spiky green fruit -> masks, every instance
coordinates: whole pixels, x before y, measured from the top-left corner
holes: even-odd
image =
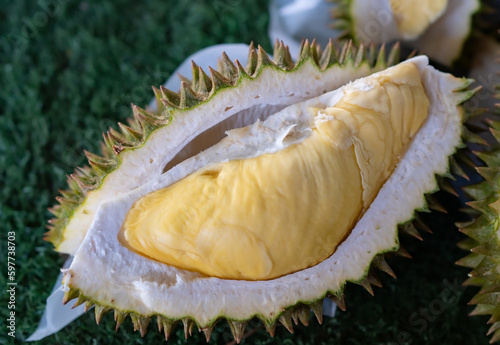
[[[241,143],[247,143],[244,159],[264,154],[257,149],[269,138],[269,131],[276,123],[279,129],[303,126],[307,134],[310,121],[298,122],[303,110],[327,104],[335,105],[348,91],[361,94],[357,104],[369,107],[364,95],[371,91],[374,79],[391,80],[391,70],[362,79],[335,91],[337,85],[371,73],[372,68],[385,69],[383,52],[379,53],[378,63],[367,60],[363,50],[345,46],[339,62],[332,63],[333,49],[331,45],[322,54],[317,47],[306,42],[298,63],[293,65],[285,48],[279,45],[274,60],[284,68],[277,67],[263,52],[250,51],[250,69],[227,63],[226,72],[212,72],[212,90],[198,90],[206,80],[204,72],[195,68],[195,80],[190,86],[184,83],[180,95],[164,89],[156,92],[160,113],[156,115],[137,110],[136,115],[142,127],[136,126],[127,140],[108,142],[109,158],[97,158],[88,154],[95,175],[101,173],[100,184],[90,190],[103,198],[84,232],[73,262],[64,275],[65,302],[77,298],[77,304],[85,303],[87,309],[94,305],[98,323],[104,313],[114,310],[118,326],[129,314],[137,330],[144,334],[151,317],[156,317],[167,338],[181,319],[187,335],[195,323],[209,337],[216,321],[227,318],[236,341],[241,340],[247,321],[254,317],[260,318],[269,332],[273,334],[276,323],[281,322],[287,329],[292,330],[292,319],[306,323],[309,308],[321,319],[321,305],[324,297],[330,297],[343,308],[343,290],[346,282],[356,282],[371,291],[371,270],[377,268],[393,275],[383,258],[384,253],[398,250],[398,224],[406,224],[399,229],[414,235],[416,230],[408,221],[415,217],[415,210],[427,208],[425,194],[438,189],[434,174],[447,174],[448,158],[461,143],[463,111],[459,105],[473,93],[466,88],[471,81],[458,79],[438,72],[428,65],[424,56],[403,63],[415,70],[429,102],[428,117],[397,160],[397,165],[372,202],[330,257],[311,267],[268,280],[241,280],[218,278],[183,269],[153,260],[129,247],[122,235],[123,223],[135,201],[159,189],[167,187],[200,169],[241,154]],[[252,124],[260,116],[269,117],[264,123],[244,130],[230,132],[229,138],[212,147],[197,136],[214,125],[223,124],[222,128],[212,128],[213,133],[227,130],[229,113],[243,112],[230,119]],[[295,138],[278,133],[279,145],[272,144],[273,151],[280,152],[285,138]],[[99,192],[107,183],[116,189],[113,195]],[[131,149],[127,143],[138,137],[143,137],[141,144]],[[60,231],[61,243],[70,239],[73,233]],[[78,207],[88,211],[89,192]],[[288,102],[296,104],[271,116],[271,112],[284,108]],[[269,110],[262,106],[262,98],[272,105]],[[322,114],[320,122],[334,119]],[[379,100],[375,98],[372,105],[378,109]],[[409,109],[422,107],[419,103],[411,105]],[[315,180],[303,180],[305,187]],[[134,187],[122,186],[133,181]],[[409,100],[406,96],[399,100],[404,103]],[[264,112],[255,114],[256,107]],[[396,75],[394,80],[406,80]],[[109,132],[108,138],[118,136]],[[193,205],[202,208],[205,204]]]
[[[500,122],[497,115],[492,114],[486,120],[491,134],[488,139],[489,144],[474,152],[487,166],[477,167],[477,172],[483,177],[484,181],[478,184],[470,186],[464,188],[465,192],[474,200],[467,204],[472,208],[473,221],[458,224],[461,231],[470,238],[459,243],[459,247],[471,253],[456,263],[472,269],[464,285],[480,287],[480,290],[469,303],[476,306],[470,315],[490,315],[488,322],[491,326],[488,332],[491,337],[491,343],[500,341],[500,301],[498,297],[500,293],[500,241],[499,237],[500,215]]]

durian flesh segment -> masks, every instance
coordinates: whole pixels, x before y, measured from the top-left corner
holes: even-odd
[[[413,39],[419,36],[434,22],[443,14],[446,9],[448,4],[448,0],[390,0],[390,3],[394,17],[402,38],[407,39]]]
[[[403,64],[367,80],[363,87],[349,90],[333,107],[316,107],[307,109],[311,114],[311,134],[301,142],[274,153],[207,166],[171,186],[152,193],[140,199],[130,211],[124,224],[125,237],[129,246],[139,253],[169,265],[225,279],[259,280],[276,278],[315,265],[331,255],[376,196],[378,191],[391,174],[407,145],[426,119],[429,105],[417,67],[412,64]]]

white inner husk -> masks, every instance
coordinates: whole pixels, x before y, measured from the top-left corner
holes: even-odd
[[[202,326],[208,325],[220,316],[242,320],[257,314],[272,320],[285,308],[298,303],[319,299],[328,291],[339,291],[346,281],[357,281],[364,277],[374,255],[397,248],[397,225],[412,218],[414,210],[425,206],[424,193],[436,190],[435,174],[446,173],[448,158],[459,144],[462,121],[461,111],[457,106],[462,95],[453,91],[463,87],[463,81],[430,68],[427,57],[417,57],[403,63],[414,63],[420,70],[423,83],[431,104],[428,120],[414,138],[406,153],[370,207],[348,237],[329,258],[313,267],[269,281],[241,281],[204,277],[200,274],[179,269],[145,258],[123,247],[117,238],[126,214],[137,199],[150,192],[167,186],[199,168],[216,161],[253,156],[260,153],[278,150],[307,136],[309,121],[303,114],[306,107],[319,104],[334,105],[342,95],[342,89],[296,105],[249,129],[232,131],[229,136],[215,147],[181,163],[164,174],[152,174],[148,183],[126,194],[102,203],[88,232],[69,269],[65,271],[64,288],[77,288],[97,302],[114,308],[149,315],[159,314],[173,318],[192,317]],[[199,127],[208,118],[215,117],[217,104],[207,104],[213,110],[201,109],[193,118],[201,117],[193,125]],[[162,142],[158,140],[149,147],[152,155]],[[143,151],[144,162],[137,162],[137,168],[149,161],[149,155]],[[289,140],[281,140],[291,127],[294,133]],[[259,133],[259,140],[254,136],[239,136],[241,132],[253,133]],[[345,87],[359,87],[364,84],[361,79]],[[264,95],[268,90],[261,89],[259,94]],[[262,128],[269,134],[263,136]],[[173,157],[178,150],[168,157]]]

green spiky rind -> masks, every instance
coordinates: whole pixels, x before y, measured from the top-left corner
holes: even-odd
[[[471,315],[492,315],[488,323],[493,323],[487,335],[491,335],[491,343],[500,340],[500,273],[498,269],[500,265],[500,241],[497,234],[500,221],[500,210],[499,206],[500,194],[500,166],[496,157],[500,156],[500,148],[494,147],[486,151],[478,152],[477,156],[485,161],[487,167],[477,169],[479,173],[485,180],[477,185],[465,188],[465,191],[477,201],[468,202],[471,207],[480,212],[479,216],[470,222],[461,226],[461,231],[470,238],[460,243],[460,247],[472,253],[457,262],[458,265],[473,269],[469,274],[470,278],[465,284],[480,287],[480,291],[469,303],[477,306]],[[494,126],[500,125],[497,121]]]
[[[139,330],[142,336],[146,333],[149,322],[156,315],[159,330],[164,332],[167,340],[178,325],[182,323],[186,338],[190,335],[195,324],[204,333],[208,341],[216,323],[224,319],[228,322],[235,340],[238,344],[243,338],[248,321],[253,318],[259,319],[270,334],[274,335],[276,324],[281,323],[288,331],[293,332],[293,323],[298,324],[299,321],[306,326],[309,322],[309,317],[311,310],[320,324],[322,320],[322,305],[324,298],[329,298],[342,310],[346,310],[344,291],[347,283],[353,283],[361,286],[373,295],[372,285],[380,288],[381,284],[376,272],[383,272],[393,277],[396,276],[385,260],[385,255],[390,252],[403,257],[411,258],[410,254],[399,245],[399,235],[405,234],[422,240],[419,230],[430,232],[430,230],[421,219],[418,212],[427,212],[431,209],[443,210],[435,202],[430,195],[440,189],[446,180],[439,176],[435,176],[435,189],[426,195],[423,206],[416,211],[411,219],[399,226],[395,236],[395,247],[374,254],[371,262],[360,279],[345,281],[338,290],[328,290],[320,297],[311,301],[296,301],[294,305],[284,308],[279,314],[268,317],[261,315],[254,315],[245,320],[236,320],[228,318],[224,315],[220,315],[208,324],[203,325],[199,324],[194,316],[186,315],[180,318],[172,318],[166,315],[157,314],[149,315],[141,315],[133,311],[121,310],[86,296],[78,289],[70,286],[64,297],[64,303],[76,298],[76,305],[85,303],[87,310],[94,305],[97,322],[106,313],[114,309],[116,325],[117,329],[129,315],[134,325],[134,329]],[[337,61],[354,64],[358,61],[366,61],[359,58],[359,51],[353,52],[352,44],[347,44],[337,56]],[[302,57],[307,55],[307,59],[313,59],[321,64],[322,58],[332,62],[330,57],[318,57],[316,53],[308,53],[311,49],[318,50],[314,45],[304,41],[301,53],[301,58],[296,66],[305,61]],[[470,81],[464,80],[463,89],[455,91],[462,94],[460,102],[466,101],[472,94],[468,88]],[[376,65],[386,61],[385,54],[383,47],[377,55],[372,53],[372,64]],[[449,161],[449,170],[443,175],[451,176],[452,167],[458,163],[452,156]],[[397,54],[391,52],[389,59],[396,59]],[[242,66],[236,63],[236,69],[241,70]],[[464,111],[464,118],[469,118],[467,111]],[[258,66],[252,73],[258,75]],[[245,78],[250,77],[247,70]],[[327,66],[331,62],[322,62]],[[160,90],[161,94],[168,91]],[[251,60],[248,65],[254,65]],[[155,90],[155,95],[160,93]],[[280,61],[286,61],[285,57]],[[479,255],[475,253],[471,255]]]
[[[473,199],[468,204],[475,212],[476,216],[469,222],[458,225],[461,231],[468,236],[468,239],[461,241],[459,247],[471,253],[457,262],[458,265],[472,269],[467,280],[463,285],[480,287],[479,293],[468,303],[476,306],[470,315],[490,315],[489,323],[491,325],[487,335],[491,336],[490,343],[500,341],[500,240],[498,236],[500,221],[500,158],[500,138],[499,134],[500,122],[491,118],[485,119],[494,142],[490,143],[483,143],[478,150],[474,151],[475,156],[482,160],[487,165],[475,168],[484,180],[477,184],[465,187],[464,191]],[[494,98],[499,99],[500,91],[499,86],[496,87],[498,93]],[[497,112],[500,112],[500,105],[497,105]]]
[[[99,189],[108,175],[120,167],[122,152],[137,149],[143,146],[152,132],[171,123],[173,112],[183,112],[210,101],[218,92],[228,88],[235,88],[244,80],[255,80],[265,68],[282,72],[293,73],[299,70],[306,63],[312,63],[319,71],[325,71],[335,66],[357,68],[363,64],[367,64],[373,69],[382,69],[399,62],[399,47],[394,47],[386,58],[385,48],[356,46],[350,42],[344,43],[339,52],[331,39],[323,50],[317,43],[304,40],[301,45],[299,57],[295,63],[291,58],[288,48],[282,42],[276,43],[273,61],[260,45],[257,49],[251,43],[247,66],[243,67],[237,60],[233,63],[224,53],[221,59],[218,72],[210,68],[210,77],[198,66],[193,62],[193,80],[182,80],[180,91],[176,92],[162,87],[153,89],[158,109],[157,114],[132,104],[133,117],[127,120],[128,126],[119,122],[119,130],[111,129],[103,135],[100,155],[85,152],[90,165],[75,169],[74,173],[68,176],[68,189],[60,192],[61,196],[57,197],[58,204],[48,210],[55,216],[49,221],[48,230],[44,238],[55,246],[56,250],[64,240],[64,231],[74,213],[85,201],[89,192]]]
[[[293,323],[308,324],[310,311],[314,313],[319,323],[322,323],[322,303],[324,298],[330,298],[340,309],[345,310],[344,289],[348,282],[360,285],[373,295],[373,286],[382,286],[375,272],[381,271],[391,276],[396,276],[384,258],[386,253],[393,253],[405,257],[412,257],[399,244],[399,235],[403,233],[419,239],[422,239],[418,230],[429,231],[416,212],[412,219],[399,226],[395,236],[395,247],[374,254],[371,264],[366,268],[361,279],[344,281],[340,289],[334,291],[328,290],[320,297],[311,301],[297,301],[294,305],[283,309],[281,313],[269,318],[262,315],[254,315],[250,318],[259,318],[268,332],[273,335],[277,324],[281,323],[288,331],[293,332]],[[64,303],[76,298],[76,305],[85,303],[87,310],[94,305],[96,317],[98,323],[104,314],[112,310],[114,311],[117,328],[129,315],[134,325],[134,329],[139,330],[142,336],[146,333],[149,322],[156,315],[159,330],[164,331],[166,340],[170,337],[176,326],[182,322],[186,338],[190,335],[194,325],[204,332],[208,342],[216,323],[222,319],[227,320],[236,342],[240,342],[243,337],[248,320],[233,320],[221,315],[207,325],[198,324],[194,316],[189,315],[176,319],[161,314],[142,315],[132,311],[122,310],[88,297],[80,290],[70,286],[64,297]],[[355,66],[367,62],[372,66],[380,66],[384,64],[392,64],[397,62],[397,47],[392,50],[387,60],[383,46],[376,54],[371,48],[367,52],[362,48],[354,48],[352,43],[345,44],[339,53],[331,42],[322,53],[314,42],[303,41],[300,58],[290,71],[296,70],[307,61],[313,61],[318,68],[324,70],[334,65]],[[260,47],[257,51],[251,47],[248,67],[244,69],[237,61],[234,65],[238,73],[238,81],[228,87],[238,85],[242,78],[255,78],[263,68],[275,68],[287,72],[286,66],[280,67],[273,63]],[[169,114],[170,109],[174,108],[182,110],[189,109],[197,105],[181,107],[181,105],[188,96],[161,88],[154,90],[158,104],[163,103],[158,114],[147,115],[153,118],[160,118],[161,114]],[[187,92],[195,95],[191,99],[198,97],[204,90],[200,90],[206,78],[198,66],[193,65],[193,75],[199,82],[183,82],[184,88],[189,87]],[[105,144],[107,155],[103,157],[110,160],[113,154],[117,157],[123,151],[134,147],[125,147],[117,153],[109,139]],[[289,64],[286,54],[280,42],[274,52],[280,64]],[[417,210],[426,212],[430,209],[441,209],[427,194],[423,207]],[[473,94],[468,88],[470,81],[464,80],[463,89],[455,91],[462,94],[461,103]],[[226,79],[234,70],[226,66],[226,72],[218,72],[218,80]],[[446,180],[436,176],[436,189],[432,193],[438,190]],[[144,129],[141,121],[134,128],[135,134],[139,133],[138,128]],[[450,159],[449,170],[456,164],[456,159]],[[143,140],[150,134],[142,131]],[[95,171],[95,168],[85,168],[84,171]],[[220,89],[214,88],[209,91],[213,93]],[[452,176],[448,170],[444,176]],[[69,191],[64,191],[67,195],[72,196]],[[277,50],[282,49],[281,53]]]

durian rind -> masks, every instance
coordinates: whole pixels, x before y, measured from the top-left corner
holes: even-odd
[[[380,191],[375,200],[350,234],[331,257],[313,267],[269,281],[238,281],[204,277],[197,273],[185,271],[150,260],[130,251],[121,245],[117,239],[120,225],[137,196],[125,195],[101,204],[89,232],[75,256],[72,266],[65,273],[64,284],[67,294],[66,301],[83,294],[94,304],[104,307],[98,310],[119,310],[121,314],[131,312],[147,319],[157,314],[160,320],[190,320],[203,329],[210,329],[217,320],[224,318],[233,323],[232,329],[241,329],[246,321],[257,316],[271,329],[277,320],[287,325],[295,312],[304,306],[317,309],[319,301],[326,296],[342,301],[343,288],[347,282],[354,282],[371,289],[369,271],[385,252],[398,250],[398,224],[403,224],[415,217],[415,210],[427,208],[425,195],[438,189],[435,175],[449,174],[448,158],[461,144],[461,135],[463,111],[458,105],[471,96],[473,91],[466,89],[471,80],[458,79],[438,72],[428,65],[426,57],[418,57],[403,63],[414,63],[421,72],[423,83],[431,103],[429,118],[414,138],[407,151],[392,175]],[[170,284],[159,283],[156,279]],[[125,285],[119,287],[121,280]]]
[[[470,238],[460,242],[459,247],[471,253],[457,262],[458,265],[472,269],[464,285],[469,286],[477,286],[481,289],[469,303],[476,306],[470,315],[489,315],[488,324],[492,324],[487,334],[491,336],[491,343],[500,341],[500,304],[498,298],[500,287],[500,275],[498,269],[500,265],[499,253],[500,249],[499,227],[500,223],[500,152],[499,148],[500,136],[500,120],[487,119],[493,142],[475,152],[476,156],[487,164],[483,167],[476,167],[477,171],[485,180],[480,183],[465,187],[464,191],[473,199],[468,204],[474,212],[474,219],[469,222],[457,224],[461,231]]]
[[[276,43],[273,61],[263,49],[250,47],[248,67],[244,68],[238,63],[233,64],[225,54],[221,60],[220,73],[211,69],[210,76],[193,64],[193,82],[183,82],[179,94],[166,89],[155,90],[159,110],[156,114],[133,106],[134,114],[130,127],[120,124],[121,132],[112,129],[105,134],[102,156],[86,152],[91,167],[78,168],[68,179],[70,190],[60,192],[63,196],[58,198],[59,204],[50,210],[56,217],[51,220],[46,238],[53,243],[57,251],[72,254],[76,252],[93,220],[96,210],[101,202],[138,187],[162,173],[166,164],[194,137],[225,119],[242,110],[263,105],[273,105],[268,112],[337,88],[349,81],[383,69],[398,60],[398,47],[394,48],[386,59],[384,47],[377,51],[373,48],[356,47],[347,42],[338,53],[331,41],[323,51],[317,44],[305,41],[302,46],[299,59],[294,63],[286,46]],[[205,111],[224,115],[219,117],[196,116]],[[163,140],[167,135],[162,133],[170,133],[169,142]],[[303,87],[303,80],[309,80],[308,87]],[[234,99],[240,100],[239,104],[234,104]],[[240,118],[249,116],[242,112]],[[186,134],[186,128],[191,129],[190,133]]]

